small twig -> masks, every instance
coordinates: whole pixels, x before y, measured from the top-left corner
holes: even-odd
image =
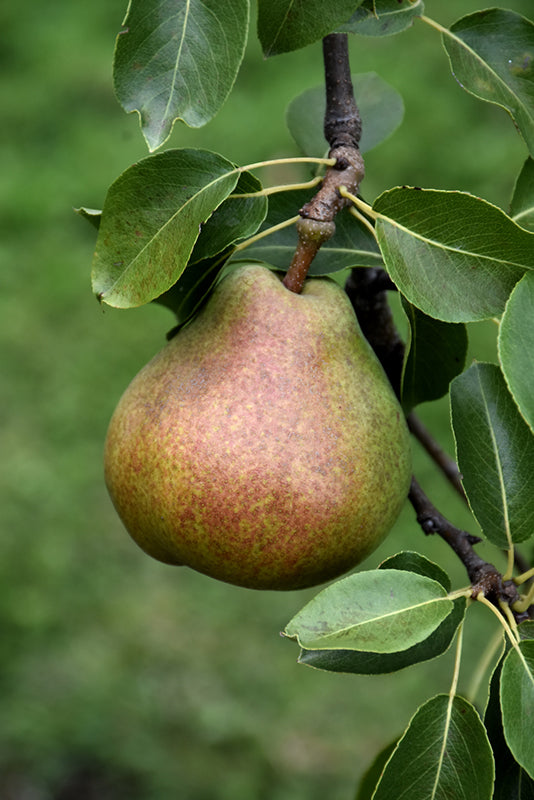
[[[408,415],[407,419],[408,425],[410,430],[443,473],[449,482],[464,501],[467,502],[464,490],[461,481],[461,476],[456,461],[447,454],[444,451],[426,428],[418,417],[413,412]]]
[[[378,268],[354,268],[345,284],[345,289],[355,311],[363,334],[371,345],[383,367],[398,397],[400,397],[401,378],[404,353],[404,344],[399,336],[387,298],[387,291],[397,289],[386,272]]]
[[[387,291],[396,288],[383,270],[375,268],[358,268],[352,270],[345,287],[348,296],[352,303],[363,334],[372,346],[398,396],[400,392],[400,384],[404,354],[404,345],[397,331],[387,299]],[[436,533],[446,541],[464,564],[473,588],[473,597],[481,593],[497,606],[500,600],[513,607],[521,598],[513,581],[505,581],[503,576],[495,566],[481,558],[475,551],[473,547],[480,539],[456,527],[437,510],[416,481],[412,479],[409,498],[417,514],[417,520],[426,534]],[[413,414],[407,419],[412,431],[432,456],[435,462],[453,484],[458,483],[460,478],[456,464],[441,449]],[[529,611],[514,613],[518,622],[528,618]]]
[[[331,148],[346,146],[357,149],[361,138],[361,118],[355,101],[350,69],[348,50],[348,34],[330,34],[323,39],[323,55],[326,91],[326,109],[324,121],[324,135]]]
[[[326,99],[326,109],[324,123],[325,138],[330,146],[329,158],[335,159],[335,164],[329,168],[316,195],[300,209],[301,224],[298,228],[298,241],[295,255],[283,281],[286,287],[297,294],[302,290],[310,265],[320,247],[335,231],[334,220],[338,212],[351,202],[341,195],[339,189],[343,185],[355,194],[364,176],[364,165],[358,146],[361,133],[361,120],[355,100],[351,78],[348,50],[348,36],[344,34],[330,34],[323,41]],[[316,237],[317,224],[329,226],[329,236]]]
[[[416,513],[418,522],[425,534],[437,534],[452,548],[465,566],[472,588],[472,598],[476,599],[480,593],[499,608],[502,600],[508,607],[521,599],[513,580],[504,581],[502,575],[494,565],[481,558],[475,551],[473,546],[482,540],[456,527],[439,512],[426,495],[413,477],[409,494],[409,499]],[[518,622],[528,618],[528,614],[521,614]]]

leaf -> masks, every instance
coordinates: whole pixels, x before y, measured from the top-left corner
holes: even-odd
[[[443,43],[449,58],[453,74],[463,88],[476,97],[503,107],[512,117],[529,148],[530,153],[534,155],[534,23],[513,11],[494,8],[472,14],[461,19],[453,25],[449,31],[443,30]]]
[[[534,272],[527,272],[518,283],[511,294],[501,321],[498,341],[500,362],[508,387],[524,418],[534,433],[534,327],[532,323],[532,310],[534,306]]]
[[[526,770],[530,777],[534,779],[534,738],[532,734],[534,723],[534,639],[523,640],[515,647],[511,648],[503,663],[500,686],[500,693],[504,732],[507,743],[516,761]]]
[[[172,150],[141,160],[128,169],[111,185],[105,201],[93,263],[92,281],[94,291],[100,299],[112,306],[124,308],[138,306],[150,301],[169,289],[177,280],[185,268],[198,235],[200,226],[229,195],[237,184],[239,175],[233,165],[218,155],[205,150]]]
[[[98,230],[100,224],[102,211],[100,210],[85,207],[75,208],[74,210],[77,214],[86,220],[97,230]]]
[[[391,653],[360,652],[353,650],[302,650],[297,662],[317,669],[336,672],[359,674],[381,674],[394,672],[416,663],[432,659],[444,653],[448,648],[465,613],[466,603],[465,598],[456,598],[452,611],[429,637],[423,641],[399,652]],[[418,553],[406,551],[390,557],[380,564],[379,569],[397,569],[414,572],[439,582],[446,591],[450,591],[450,578],[441,568]]]
[[[324,3],[324,0],[258,0],[258,35],[265,56],[267,57],[301,48],[324,37],[338,28],[363,0],[338,0],[334,3]]]
[[[334,650],[323,649],[315,650],[302,649],[297,662],[315,669],[331,672],[365,675],[393,673],[418,663],[431,660],[438,657],[447,651],[465,614],[466,604],[465,598],[458,598],[453,601],[453,610],[425,640],[395,653],[378,653],[344,649]]]
[[[500,685],[502,666],[502,660],[494,671],[491,679],[489,699],[484,716],[484,722],[495,759],[495,779],[493,800],[534,800],[534,782],[514,758],[506,742],[504,734],[500,701]]]
[[[503,375],[497,366],[492,364],[476,363],[451,383],[451,411],[458,463],[463,477],[463,485],[471,508],[485,536],[495,545],[509,549],[514,542],[526,541],[534,532],[534,437],[521,416],[507,388]]]
[[[402,551],[387,558],[379,565],[379,569],[397,569],[416,573],[427,577],[441,584],[446,591],[450,591],[451,585],[449,576],[441,567],[418,552],[412,551]]]
[[[355,800],[372,800],[372,796],[377,783],[380,778],[385,766],[396,746],[398,740],[395,740],[380,751],[370,766],[366,771],[362,777]]]
[[[514,189],[514,193],[511,204],[511,215],[515,222],[530,231],[534,231],[534,159],[530,156],[525,162],[516,182]]]
[[[373,800],[465,800],[491,800],[494,768],[491,750],[484,727],[474,707],[460,696],[438,695],[425,703],[417,711],[387,764],[382,777],[373,796]]]
[[[259,192],[262,188],[260,181],[250,173],[245,172],[240,175],[237,184],[232,194],[218,207],[201,227],[200,233],[193,249],[190,260],[192,262],[212,257],[223,251],[230,245],[255,233],[265,218],[268,208],[268,199],[264,196],[243,196],[252,193]]]
[[[424,11],[423,0],[365,0],[348,21],[338,29],[342,31],[367,36],[385,36],[399,33],[411,27],[415,18],[422,15]]]
[[[336,217],[336,234],[322,246],[311,265],[309,276],[320,276],[338,272],[349,267],[366,266],[382,266],[382,260],[377,243],[371,232],[351,215],[348,209],[344,209]],[[231,261],[246,261],[255,260],[267,263],[280,270],[287,271],[294,254],[297,242],[296,227],[292,225],[267,236],[234,255]],[[269,197],[269,210],[260,231],[266,230],[296,216],[299,210],[310,198],[310,191],[297,190],[293,191],[280,192]]]
[[[453,603],[448,599],[446,590],[437,582],[421,575],[394,569],[387,569],[356,573],[329,586],[312,599],[290,622],[284,632],[286,636],[297,640],[300,646],[307,649],[346,649],[377,653],[392,653],[406,649],[427,638],[452,611]]]
[[[351,75],[355,94],[362,121],[362,135],[360,143],[360,152],[367,152],[389,137],[400,124],[404,114],[404,107],[401,95],[374,72]],[[286,111],[286,121],[289,131],[304,154],[313,157],[322,157],[328,148],[323,131],[324,118],[326,105],[324,85],[307,90],[292,100]]]
[[[139,112],[142,131],[151,152],[162,145],[169,138],[175,119],[183,119],[189,126],[199,127],[207,123],[218,111],[226,99],[233,85],[242,60],[248,33],[249,0],[130,0],[129,8],[116,44],[114,63],[114,81],[116,94],[126,112]]]
[[[501,313],[512,289],[526,269],[534,268],[534,236],[517,225],[497,207],[466,193],[400,187],[384,192],[375,202],[373,208],[379,216],[376,222],[377,237],[388,272],[406,298],[428,315],[448,322],[464,322],[486,319]]]
[[[402,404],[406,414],[420,403],[435,400],[447,394],[451,380],[464,369],[468,343],[466,327],[461,323],[446,323],[428,316],[402,298],[402,306],[409,322],[409,333],[406,346],[402,377]]]
[[[178,327],[186,323],[198,310],[217,280],[232,250],[230,249],[213,257],[198,261],[187,266],[180,278],[169,290],[152,301],[168,308],[175,314]]]

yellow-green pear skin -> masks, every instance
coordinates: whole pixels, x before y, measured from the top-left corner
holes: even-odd
[[[403,413],[379,363],[362,334],[350,302],[342,288],[329,278],[307,280],[300,295],[286,289],[278,276],[263,265],[242,265],[222,279],[201,311],[138,374],[124,393],[110,423],[105,450],[105,475],[111,498],[130,535],[147,553],[166,563],[187,566],[222,581],[254,589],[293,590],[320,584],[353,568],[377,547],[393,525],[407,496],[411,474],[409,435]]]

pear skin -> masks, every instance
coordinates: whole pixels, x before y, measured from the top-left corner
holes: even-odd
[[[360,330],[354,311],[343,289],[330,279],[308,279],[300,295],[286,289],[277,275],[264,266],[253,264],[238,267],[222,279],[201,311],[136,376],[123,395],[110,422],[105,449],[105,476],[111,498],[127,530],[144,551],[167,564],[185,565],[222,581],[254,589],[293,590],[323,583],[355,567],[379,545],[393,525],[407,496],[411,475],[410,442],[404,415],[378,360]]]

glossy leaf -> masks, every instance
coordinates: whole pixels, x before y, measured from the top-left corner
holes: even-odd
[[[380,777],[386,764],[398,743],[396,739],[380,751],[362,777],[355,800],[372,800],[373,793]]]
[[[427,639],[405,650],[393,653],[360,652],[353,650],[301,650],[298,662],[314,668],[328,671],[359,674],[382,674],[397,671],[413,664],[432,659],[439,656],[447,650],[465,613],[466,603],[465,598],[459,598],[454,601],[453,610]],[[388,558],[380,564],[379,569],[398,569],[414,572],[439,582],[446,591],[450,591],[450,580],[447,574],[436,564],[416,552],[404,551]]]
[[[235,242],[253,235],[261,225],[266,215],[268,208],[268,202],[266,196],[246,196],[260,191],[262,187],[260,181],[250,173],[245,172],[240,175],[236,186],[232,193],[212,214],[202,226],[190,258],[191,262],[213,257]]]
[[[467,353],[468,341],[466,327],[461,323],[447,323],[428,316],[403,298],[402,305],[409,322],[409,333],[407,338],[401,388],[403,409],[407,413],[418,404],[435,400],[447,394],[451,380],[463,370]]]
[[[102,211],[101,210],[83,207],[78,208],[74,209],[77,214],[87,221],[97,230],[99,229],[101,218]]]
[[[143,159],[128,169],[111,185],[105,201],[93,263],[92,279],[94,293],[107,304],[118,307],[133,307],[149,302],[169,289],[183,272],[199,234],[200,227],[235,188],[239,175],[231,163],[214,153],[197,150],[170,150],[164,153]]]
[[[419,574],[393,569],[387,569],[355,573],[329,586],[312,599],[290,622],[285,629],[285,635],[298,641],[299,645],[306,649],[346,649],[377,653],[393,653],[406,649],[428,637],[452,611],[453,605],[444,588],[437,582]]]
[[[402,98],[396,90],[384,81],[374,72],[351,75],[354,91],[362,122],[362,133],[359,150],[364,153],[374,148],[392,134],[402,121],[404,110]],[[322,157],[329,148],[323,134],[323,127],[326,104],[324,85],[307,90],[295,98],[289,105],[286,112],[286,122],[291,134],[304,154],[313,157]]]
[[[326,649],[312,650],[302,649],[297,662],[312,668],[331,672],[367,675],[392,673],[406,668],[412,665],[437,658],[447,651],[465,614],[466,604],[465,598],[458,598],[453,601],[453,610],[426,639],[404,650],[392,653],[381,653],[352,650],[330,650]]]
[[[336,234],[323,245],[312,263],[309,276],[317,276],[331,274],[350,267],[365,266],[382,266],[382,258],[374,237],[370,231],[358,221],[345,209],[336,216]],[[297,242],[296,227],[292,225],[267,236],[234,255],[231,260],[255,260],[267,263],[280,270],[287,270],[294,254]],[[312,196],[312,192],[299,190],[279,193],[269,196],[269,210],[260,232],[296,216],[299,210]]]
[[[458,463],[463,477],[463,485],[471,508],[486,537],[498,547],[510,548],[512,543],[527,540],[534,532],[534,437],[519,412],[508,390],[500,369],[494,364],[476,363],[451,383],[451,408]]]
[[[322,0],[258,0],[258,36],[262,46],[263,52],[266,57],[298,49],[322,38],[335,30],[348,19],[356,7],[361,4],[362,0],[338,0],[334,3],[326,3]]]
[[[500,686],[500,693],[504,732],[507,744],[516,760],[527,772],[534,779],[534,739],[532,735],[534,714],[534,639],[522,640],[516,648],[511,648],[503,663]]]
[[[534,23],[513,11],[494,8],[472,14],[461,19],[452,26],[449,32],[443,33],[443,42],[449,57],[453,74],[462,87],[478,98],[501,106],[508,111],[529,147],[530,154],[534,154]]]
[[[530,156],[526,161],[517,179],[511,204],[511,215],[515,222],[530,231],[534,231],[534,159]]]
[[[130,0],[128,12],[117,40],[114,64],[114,79],[116,94],[126,112],[138,111],[143,133],[151,152],[162,145],[170,135],[175,119],[182,119],[191,127],[203,126],[215,115],[226,99],[233,85],[242,60],[248,32],[249,0]]]
[[[523,768],[514,758],[506,742],[503,728],[500,698],[500,684],[502,665],[502,660],[494,671],[491,679],[489,698],[484,717],[484,724],[486,728],[494,756],[495,764],[495,779],[493,800],[534,800],[534,781]]]
[[[397,34],[412,26],[414,19],[424,13],[424,7],[423,0],[365,0],[348,21],[348,22],[341,26],[340,31],[367,36],[383,36]]]
[[[418,709],[385,768],[383,775],[373,796],[373,800],[443,800],[447,798],[477,800],[491,800],[494,770],[492,753],[484,727],[474,707],[460,696],[451,699],[448,695],[437,695]]]
[[[191,318],[200,307],[217,280],[231,252],[231,248],[213,257],[188,264],[178,281],[169,290],[152,301],[168,308],[175,314],[177,326],[181,326]]]
[[[534,433],[534,326],[532,317],[534,306],[534,272],[527,272],[517,284],[511,295],[502,318],[499,334],[499,355],[501,366],[509,388],[524,418]]]
[[[378,569],[394,569],[412,572],[425,576],[441,584],[447,592],[451,590],[451,583],[448,574],[437,564],[421,554],[415,551],[401,551],[391,556],[390,556],[380,563]]]
[[[379,216],[376,223],[377,237],[388,271],[400,290],[410,302],[428,315],[448,322],[464,322],[486,319],[501,313],[512,289],[526,269],[534,268],[534,236],[517,225],[498,208],[469,194],[401,187],[383,193],[372,206]]]

